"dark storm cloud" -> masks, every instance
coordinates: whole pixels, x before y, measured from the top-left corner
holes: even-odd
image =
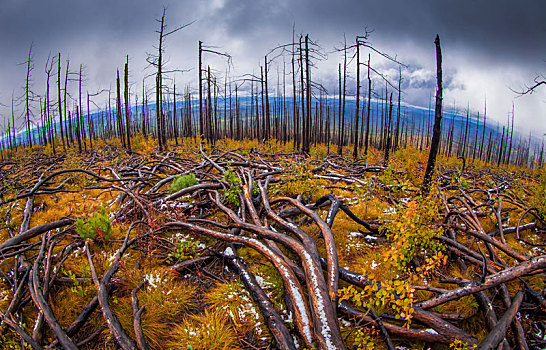
[[[0,67],[0,103],[7,104],[13,88],[18,88],[17,95],[24,79],[24,67],[15,65],[25,60],[30,43],[34,42],[36,90],[41,90],[43,69],[48,53],[62,52],[63,60],[71,58],[71,68],[86,64],[87,84],[91,90],[109,85],[117,67],[122,67],[125,55],[130,55],[132,79],[139,81],[144,75],[146,52],[153,52],[157,39],[156,31],[163,4],[167,9],[167,18],[170,27],[196,21],[193,25],[167,40],[167,56],[172,67],[192,70],[175,79],[191,79],[195,74],[197,41],[202,40],[209,45],[218,45],[220,51],[229,51],[234,57],[234,74],[257,72],[265,54],[278,44],[290,42],[294,23],[297,33],[307,33],[328,52],[328,62],[318,62],[313,78],[325,85],[332,92],[336,89],[337,67],[341,55],[333,52],[333,46],[340,47],[345,32],[349,44],[366,28],[373,29],[370,39],[373,45],[397,57],[409,67],[403,73],[403,89],[408,102],[426,105],[435,87],[434,54],[433,36],[440,33],[444,51],[446,97],[455,93],[464,105],[474,94],[483,97],[485,88],[496,90],[487,95],[500,94],[499,101],[509,101],[515,97],[509,90],[533,79],[536,74],[546,71],[546,1],[538,0],[507,1],[463,0],[393,0],[389,1],[369,0],[223,0],[183,1],[167,0],[160,2],[144,0],[118,1],[0,0],[0,44],[2,48]],[[397,67],[372,57],[377,66],[384,70],[390,79],[397,80]],[[207,55],[206,60],[221,73],[226,65],[223,59]],[[276,75],[277,66],[282,72],[282,60],[278,60],[272,72]],[[4,115],[7,109],[0,107],[0,114]],[[354,78],[353,65],[348,73]]]
[[[310,33],[321,40],[337,38],[340,42],[342,33],[361,34],[366,27],[375,30],[371,38],[376,41],[387,40],[396,43],[406,41],[429,44],[433,41],[435,34],[439,33],[444,41],[456,46],[460,49],[465,49],[498,59],[513,59],[524,60],[534,57],[546,57],[546,1],[536,0],[524,0],[520,1],[506,0],[489,1],[479,0],[466,1],[456,0],[379,1],[321,0],[298,1],[284,0],[278,1],[228,0],[218,18],[223,18],[231,30],[238,35],[255,35],[262,29],[290,27],[295,22],[299,30]]]

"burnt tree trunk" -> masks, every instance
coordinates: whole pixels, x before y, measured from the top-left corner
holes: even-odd
[[[120,87],[119,70],[117,70],[117,77],[116,81],[117,93],[117,97],[116,101],[117,105],[116,112],[116,117],[118,130],[118,134],[120,138],[122,146],[125,148],[125,141],[123,125],[122,117],[121,112],[122,114],[121,107],[121,96]]]
[[[61,96],[61,80],[60,76],[61,68],[60,61],[61,55],[59,52],[58,56],[57,65],[58,63],[57,70],[57,82],[58,104],[58,110],[60,121],[60,132],[63,149],[66,149],[63,130],[63,112]]]
[[[432,140],[430,151],[422,187],[422,192],[425,197],[429,194],[436,161],[436,158],[439,147],[441,136],[442,105],[442,56],[439,36],[437,36],[435,40],[437,68],[437,89],[436,96],[435,117]]]
[[[359,101],[360,99],[360,54],[358,36],[356,42],[356,60],[357,58],[356,65],[356,95],[355,99],[356,105],[355,119],[354,140],[353,157],[355,160],[358,156],[358,148],[359,142],[358,137],[359,119],[360,113],[359,109],[360,105]]]
[[[129,102],[129,94],[128,71],[128,55],[127,58],[125,65],[124,74],[124,91],[125,109],[126,141],[127,149],[130,153],[131,151],[131,136],[130,127]]]
[[[372,86],[370,74],[370,71],[371,57],[369,53],[368,64],[368,95],[367,108],[366,129],[365,142],[364,140],[365,145],[364,154],[366,157],[368,153],[370,128],[370,120],[371,98],[371,90]]]

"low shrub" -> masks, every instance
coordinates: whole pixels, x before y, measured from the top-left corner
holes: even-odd
[[[76,226],[76,232],[84,239],[89,238],[99,242],[103,241],[109,238],[112,229],[110,220],[104,208],[102,208],[99,213],[94,215],[85,221],[82,219],[78,219],[75,224]]]
[[[193,173],[188,174],[175,177],[174,181],[173,181],[169,190],[170,193],[174,193],[191,186],[197,185],[198,183]]]

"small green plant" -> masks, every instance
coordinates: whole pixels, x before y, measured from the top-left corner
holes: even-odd
[[[469,189],[470,188],[470,184],[463,178],[461,179],[459,185],[460,183],[461,188],[465,189]]]
[[[229,165],[226,171],[223,176],[223,180],[229,184],[229,187],[224,190],[224,195],[227,201],[232,204],[236,206],[240,206],[240,201],[239,196],[241,192],[241,186],[240,188],[241,183],[234,169]]]
[[[71,291],[81,297],[85,297],[86,293],[83,287],[76,277],[75,273],[70,270],[64,270],[63,268],[63,271],[72,282],[74,286],[70,288]]]
[[[90,238],[98,242],[103,242],[108,239],[112,229],[110,220],[104,208],[101,208],[100,213],[95,214],[86,221],[82,219],[78,219],[75,224],[76,226],[76,232],[84,239]]]
[[[170,193],[174,193],[191,186],[197,185],[198,183],[193,173],[188,174],[179,176],[176,176],[170,187],[169,191]]]
[[[197,256],[197,251],[199,244],[198,242],[190,241],[182,241],[177,243],[174,253],[169,253],[166,261],[170,264],[174,263],[177,261],[181,261],[194,258]]]

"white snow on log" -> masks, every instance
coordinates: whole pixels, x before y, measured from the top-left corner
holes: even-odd
[[[305,305],[304,298],[296,284],[292,281],[291,277],[282,260],[269,249],[269,248],[259,241],[253,240],[255,244],[259,246],[262,250],[270,252],[278,268],[280,273],[288,280],[289,284],[289,288],[296,304],[297,309],[300,310],[301,317],[303,325],[302,324],[302,329],[305,336],[309,342],[312,342],[312,337],[310,327],[310,323],[309,316],[306,311]]]
[[[231,247],[227,247],[224,252],[225,255],[229,256],[233,256],[235,255],[234,252]]]
[[[317,302],[317,310],[315,310],[321,323],[321,333],[324,338],[326,345],[327,349],[337,350],[331,340],[331,330],[329,326],[327,317],[324,308],[325,303],[330,301],[323,300],[320,292],[315,294]],[[309,269],[311,272],[312,286],[308,287],[314,289],[314,291],[320,291],[319,287],[317,275],[313,273],[313,269]],[[310,256],[305,250],[303,254],[308,266],[313,266],[312,260]]]

